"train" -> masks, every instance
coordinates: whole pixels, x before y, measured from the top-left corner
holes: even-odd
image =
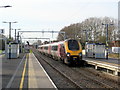
[[[81,64],[82,62],[82,46],[80,42],[74,39],[70,39],[62,41],[61,41],[48,44],[40,45],[38,47],[38,51],[43,54],[47,56],[51,57],[56,60],[62,60],[63,62],[64,63],[69,65],[76,64]]]

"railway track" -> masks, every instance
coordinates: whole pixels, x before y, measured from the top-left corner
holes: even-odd
[[[95,81],[97,83],[98,82],[98,85],[100,83],[102,85],[106,87],[110,87],[110,88],[120,88],[118,87],[120,85],[120,81],[119,80],[120,78],[116,76],[113,76],[111,79],[109,74],[109,76],[108,75],[106,76],[106,74],[105,73],[101,73],[101,72],[97,71],[97,73],[90,70],[89,70],[90,68],[72,68],[77,71],[76,72],[79,72],[80,74],[83,74],[85,77],[88,77],[91,80]],[[96,70],[93,69],[94,71],[96,71]],[[93,77],[96,76],[96,78]],[[104,77],[103,75],[105,75]],[[89,76],[88,76],[89,73]],[[81,72],[82,72],[82,73]],[[107,76],[108,76],[108,77]],[[114,78],[114,79],[113,79]]]
[[[44,59],[45,58],[40,57],[37,59],[42,59],[43,60],[56,71],[60,74],[70,82],[77,88],[83,88],[83,87],[79,85],[74,81],[62,72],[60,71],[51,64]],[[38,58],[38,55],[36,55],[35,51],[34,53]]]
[[[86,73],[88,70],[76,68],[71,68],[77,72],[82,76],[83,76],[96,83],[102,87],[107,88],[115,88],[119,85],[115,84],[115,86],[111,86],[111,84],[106,84],[111,82],[108,82],[102,79],[102,81],[99,76],[99,80],[97,76],[96,75],[95,79],[93,75],[89,75],[89,73]],[[81,72],[82,72],[82,73],[81,74]],[[112,84],[113,84],[113,83],[112,82]]]
[[[78,69],[79,68],[74,68],[63,65],[60,64],[59,67],[64,67],[69,70],[67,71],[68,70],[64,71],[56,66],[50,63],[48,59],[52,59],[51,58],[45,57],[39,54],[38,53],[40,52],[36,51],[33,53],[38,57],[40,57],[37,59],[41,59],[40,58],[45,62],[51,67],[65,78],[70,82],[77,88],[116,88],[114,87],[113,87],[110,85],[100,81],[88,75],[88,72],[87,75],[83,74],[84,72],[83,71],[81,72],[80,73],[81,69],[80,68]],[[76,75],[71,76],[73,75],[70,75],[69,71],[74,73]]]

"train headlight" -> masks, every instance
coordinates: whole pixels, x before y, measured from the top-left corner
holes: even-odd
[[[79,53],[80,58],[82,55],[82,53]]]
[[[70,53],[67,53],[68,58],[70,55]]]

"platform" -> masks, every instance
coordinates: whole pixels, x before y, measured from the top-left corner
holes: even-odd
[[[39,89],[44,88],[50,88],[54,90],[58,89],[57,88],[56,86],[50,78],[49,76],[42,66],[34,55],[33,53],[22,53],[19,58],[12,59],[8,59],[4,56],[6,55],[1,55],[0,58],[0,77],[1,75],[0,80],[0,89],[7,89],[11,88],[11,90],[18,89],[23,90],[21,89],[27,88],[31,89],[32,88],[34,89],[35,88]]]
[[[83,56],[83,60],[89,60],[94,61],[98,62],[96,61],[100,62],[98,61],[105,63],[103,62],[111,64],[116,64],[116,65],[120,64],[120,60],[118,59],[111,58],[105,59],[93,58],[89,58],[85,56],[85,50],[82,51]]]
[[[21,76],[23,68],[25,58],[26,54],[22,53],[21,53],[19,58],[11,59],[6,58],[5,55],[0,56],[0,60],[1,64],[0,64],[2,71],[0,74],[1,77],[2,75],[2,87],[0,88],[4,88],[2,89],[7,88],[17,88],[18,89],[19,88],[19,84],[21,79]],[[26,87],[27,87],[27,85],[23,86]]]
[[[120,75],[120,60],[118,59],[114,59],[110,58],[106,59],[100,59],[92,58],[88,58],[84,56],[83,55],[83,60],[87,62],[88,64],[96,66],[95,67],[95,69],[98,69],[98,67],[106,69],[109,74],[110,69],[112,72],[113,70],[113,74],[116,75]]]
[[[29,53],[29,62],[28,69],[29,67],[28,72],[28,88],[56,88],[55,84],[54,84],[46,72],[43,68],[42,66],[34,55],[33,53]]]
[[[90,58],[83,56],[83,60],[89,60],[93,61],[106,63],[116,65],[120,65],[120,60],[118,59],[111,58],[105,59],[100,59],[96,58],[98,59],[94,58]]]

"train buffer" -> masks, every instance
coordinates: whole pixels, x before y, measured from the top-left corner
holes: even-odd
[[[29,78],[28,79],[28,88],[56,88],[55,84],[54,84],[44,69],[37,59],[34,55],[33,53],[29,53],[29,63],[28,68],[29,66],[28,74]]]

